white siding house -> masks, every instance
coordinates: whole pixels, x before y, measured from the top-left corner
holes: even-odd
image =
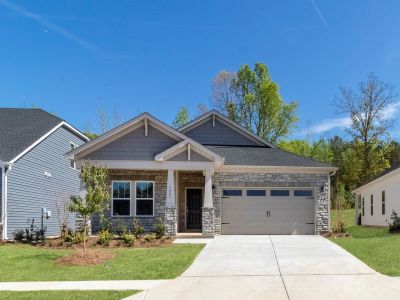
[[[390,222],[390,217],[393,210],[400,214],[400,165],[397,165],[386,171],[376,179],[360,187],[353,191],[356,196],[356,221],[359,215],[361,215],[361,225],[387,226]]]

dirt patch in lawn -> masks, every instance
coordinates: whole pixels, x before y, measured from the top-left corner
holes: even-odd
[[[76,251],[69,255],[60,258],[55,261],[59,265],[72,265],[76,266],[89,265],[95,265],[100,264],[111,259],[115,256],[115,253],[111,251],[107,251],[96,249],[88,249],[86,252],[82,251]]]

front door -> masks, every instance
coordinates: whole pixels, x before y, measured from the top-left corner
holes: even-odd
[[[201,211],[202,205],[202,189],[198,188],[187,188],[186,191],[186,201],[187,217],[187,221],[186,225],[187,229],[201,229],[202,227],[202,209]]]

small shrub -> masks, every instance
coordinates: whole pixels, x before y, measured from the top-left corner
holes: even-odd
[[[166,230],[166,226],[165,225],[161,220],[162,219],[158,219],[155,225],[155,230],[156,238],[158,239],[162,238],[165,234]]]
[[[154,233],[149,233],[145,235],[144,238],[146,242],[153,242],[156,238],[156,234]]]
[[[18,229],[14,231],[14,240],[19,241],[23,241],[25,238],[25,231],[21,229]]]
[[[400,231],[400,217],[393,209],[392,212],[390,219],[392,221],[389,224],[389,232],[396,232]]]
[[[83,242],[83,238],[84,236],[82,232],[69,230],[68,231],[65,235],[64,240],[65,242],[69,242],[74,244],[78,244]]]
[[[125,244],[129,246],[132,246],[134,244],[135,238],[133,235],[126,233],[125,233],[120,236],[124,243]]]
[[[128,229],[126,225],[125,220],[121,217],[118,216],[117,221],[117,227],[116,231],[119,236],[122,237],[122,235],[124,235],[128,234]]]
[[[113,234],[108,229],[104,229],[100,231],[98,235],[98,244],[108,246],[112,240],[113,238]]]
[[[143,227],[138,219],[134,218],[133,223],[133,232],[134,236],[138,239],[143,235],[145,231],[144,227]]]
[[[332,225],[332,231],[335,233],[344,233],[345,229],[344,231],[344,222],[340,221],[339,222],[339,227],[336,222]]]

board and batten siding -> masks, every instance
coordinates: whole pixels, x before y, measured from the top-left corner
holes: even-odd
[[[209,145],[219,145],[252,146],[257,146],[258,144],[254,142],[237,131],[226,125],[217,119],[215,121],[215,126],[213,127],[212,117],[210,119],[203,123],[191,129],[182,131],[185,135],[202,144]]]
[[[387,226],[390,221],[390,217],[393,210],[400,214],[400,203],[399,199],[400,191],[400,173],[382,180],[378,180],[374,183],[369,186],[362,188],[357,194],[361,196],[360,200],[364,199],[365,207],[364,216],[361,216],[361,225],[382,226]],[[385,191],[385,214],[382,214],[382,191]],[[371,195],[373,195],[373,214],[371,217]],[[363,208],[359,209],[359,213],[362,214],[362,209]]]
[[[177,141],[153,127],[148,125],[148,135],[145,137],[145,128],[143,126],[122,136],[117,139],[90,153],[81,159],[94,160],[154,160],[155,155],[164,151],[179,142]]]
[[[8,214],[7,221],[8,228],[7,233],[8,238],[12,240],[14,231],[18,229],[25,229],[33,223],[40,228],[41,222],[41,210],[43,206],[52,213],[51,217],[44,221],[44,226],[47,227],[47,235],[59,235],[59,229],[57,211],[57,201],[61,202],[69,199],[71,195],[79,194],[81,183],[80,185],[79,171],[70,167],[70,161],[64,156],[71,148],[71,142],[79,146],[84,143],[84,141],[64,127],[60,127],[35,147],[14,163],[8,174],[8,193],[7,210]],[[75,226],[75,214],[70,213],[69,218],[69,224],[73,229]],[[45,172],[51,173],[50,177],[45,177]],[[64,205],[60,205],[62,210]]]

